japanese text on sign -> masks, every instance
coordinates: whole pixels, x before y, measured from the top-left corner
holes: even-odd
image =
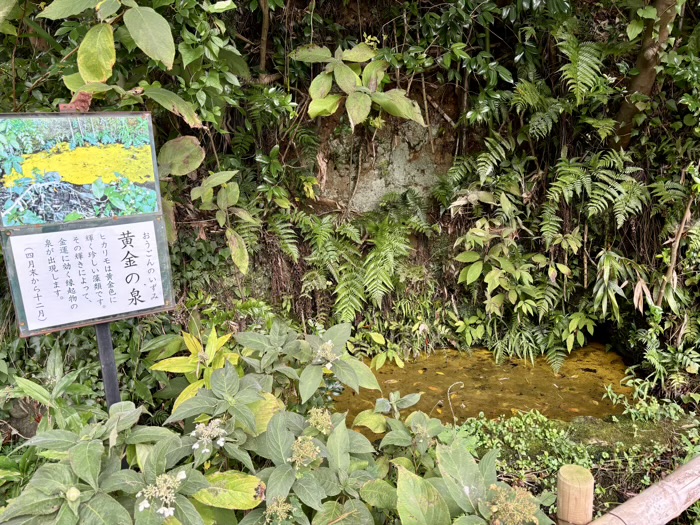
[[[37,330],[115,315],[133,313],[163,306],[164,299],[154,223],[150,221],[134,223],[10,237],[10,239],[28,330]]]

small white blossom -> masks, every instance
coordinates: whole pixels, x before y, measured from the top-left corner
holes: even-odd
[[[468,486],[464,486],[463,489],[464,494],[467,496],[469,496],[470,492],[470,488]]]
[[[161,515],[165,518],[172,517],[174,514],[174,508],[164,506],[159,508],[156,512]]]
[[[330,371],[332,369],[332,365],[333,366],[331,362],[327,362],[329,363],[326,363],[325,368]]]
[[[220,447],[222,447],[224,446],[226,442],[224,438],[219,438],[217,441],[217,445]]]
[[[192,449],[195,450],[199,449],[200,446],[198,442],[197,442],[192,445]]]
[[[150,508],[150,504],[148,500],[146,499],[145,499],[140,503],[138,508],[139,512],[143,512],[146,509]]]
[[[179,471],[176,477],[177,480],[181,481],[185,479],[186,478],[186,474],[184,470],[183,471]]]
[[[201,454],[206,454],[210,453],[210,450],[207,448],[203,448],[201,452],[203,453]]]

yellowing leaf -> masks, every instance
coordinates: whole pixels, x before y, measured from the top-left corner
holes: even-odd
[[[175,47],[170,25],[166,19],[150,7],[135,6],[126,11],[123,18],[126,27],[137,46],[151,58],[163,62],[168,70],[173,67],[175,55]]]
[[[346,103],[346,110],[350,119],[351,126],[354,130],[355,125],[363,123],[367,118],[370,112],[372,103],[370,96],[365,93],[357,92],[353,92],[348,97]]]
[[[352,49],[346,50],[342,53],[342,59],[346,61],[353,62],[368,62],[377,55],[377,51],[371,48],[370,46],[363,42],[353,47]]]
[[[272,394],[267,392],[262,392],[260,395],[264,398],[249,405],[249,407],[255,415],[256,432],[256,436],[261,434],[267,430],[270,421],[273,416],[284,409],[284,403]]]
[[[329,95],[326,97],[312,100],[309,105],[308,112],[309,117],[313,119],[319,116],[329,116],[334,114],[338,109],[341,99],[341,95]]]
[[[192,383],[185,388],[176,399],[174,403],[172,411],[174,412],[179,406],[187,400],[192,398],[196,396],[197,392],[203,387],[205,383],[203,379],[202,380],[198,380]]]
[[[112,27],[108,24],[97,24],[90,29],[85,36],[79,47],[77,61],[80,75],[85,82],[103,82],[109,78],[112,74],[112,69],[116,60],[116,55]]]
[[[259,478],[236,471],[230,470],[223,472],[216,472],[206,476],[211,486],[194,494],[194,499],[209,506],[228,509],[246,510],[255,508],[262,502],[264,493],[265,485]]]
[[[233,262],[244,275],[247,274],[249,262],[249,258],[246,245],[241,236],[235,231],[235,230],[228,228],[226,233],[228,244]]]
[[[196,371],[197,365],[197,359],[193,357],[174,357],[162,361],[153,365],[150,369],[154,371],[161,371],[175,373],[188,373]]]
[[[331,73],[325,73],[325,72],[316,76],[309,87],[309,95],[311,96],[312,100],[324,98],[329,94],[333,83],[333,77]]]
[[[375,332],[370,332],[370,336],[374,342],[380,345],[385,345],[386,341],[383,335],[379,333]]]
[[[355,92],[357,86],[361,86],[360,78],[351,68],[340,61],[338,61],[334,66],[333,72],[335,80],[338,85],[345,93],[350,94]]]
[[[203,348],[199,340],[191,334],[183,331],[182,335],[186,346],[192,355],[197,357],[203,352]]]

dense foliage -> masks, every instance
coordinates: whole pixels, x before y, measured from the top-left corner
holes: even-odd
[[[363,417],[373,430],[387,432],[378,448],[324,410],[329,376],[353,388],[372,386],[374,378],[355,357],[366,354],[375,368],[442,346],[488,346],[497,358],[546,356],[554,368],[593,337],[607,341],[637,365],[632,401],[608,394],[638,420],[676,417],[697,403],[700,334],[699,99],[697,6],[684,0],[572,2],[566,0],[345,2],[144,0],[55,0],[48,4],[22,0],[0,0],[0,112],[56,111],[59,103],[91,101],[91,111],[149,109],[154,115],[159,167],[180,302],[175,315],[115,324],[116,351],[129,399],[108,414],[98,409],[101,389],[93,338],[87,330],[23,341],[16,339],[6,281],[0,281],[0,379],[9,398],[32,397],[26,411],[42,421],[33,447],[12,452],[2,467],[10,497],[23,493],[7,510],[15,523],[91,523],[93,508],[112,509],[127,520],[159,523],[172,509],[180,523],[217,523],[261,504],[260,486],[268,485],[264,505],[243,518],[244,522],[329,523],[348,515],[359,522],[480,523],[520,504],[526,524],[546,501],[495,483],[495,464],[513,482],[519,465],[497,460],[480,442],[505,447],[474,426],[449,427],[421,413],[400,417],[412,401],[390,393]],[[377,161],[377,145],[404,129],[428,134],[430,144],[450,151],[452,165],[427,195],[414,190],[386,195],[378,210],[358,215],[348,203],[324,198],[330,142],[349,144],[347,159],[356,192],[364,164]],[[303,334],[320,334],[333,322],[353,323],[358,331],[329,350],[313,335],[303,340],[272,319],[280,314]],[[588,456],[562,440],[561,455],[590,466],[628,468],[630,451],[617,451],[614,459]],[[0,170],[17,166],[17,145],[0,140]],[[435,515],[419,517],[409,498],[419,493],[432,502]],[[474,484],[478,504],[455,493],[457,479]],[[159,480],[172,500],[156,496]],[[98,184],[95,197],[111,203]],[[694,451],[696,435],[681,445]],[[548,431],[546,422],[525,422]],[[117,470],[123,457],[131,470]],[[660,471],[634,486],[646,486]],[[63,480],[43,487],[44,478]]]

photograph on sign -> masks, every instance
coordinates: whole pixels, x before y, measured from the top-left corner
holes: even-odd
[[[55,327],[83,323],[110,316],[135,316],[145,310],[153,310],[165,305],[164,283],[162,279],[155,220],[106,226],[24,235],[10,236],[9,243],[14,259],[14,265],[23,308],[27,332],[38,332]]]
[[[124,217],[157,212],[159,208],[150,119],[145,114],[123,115],[67,115],[0,115],[0,226],[9,227],[68,223],[85,219]]]

